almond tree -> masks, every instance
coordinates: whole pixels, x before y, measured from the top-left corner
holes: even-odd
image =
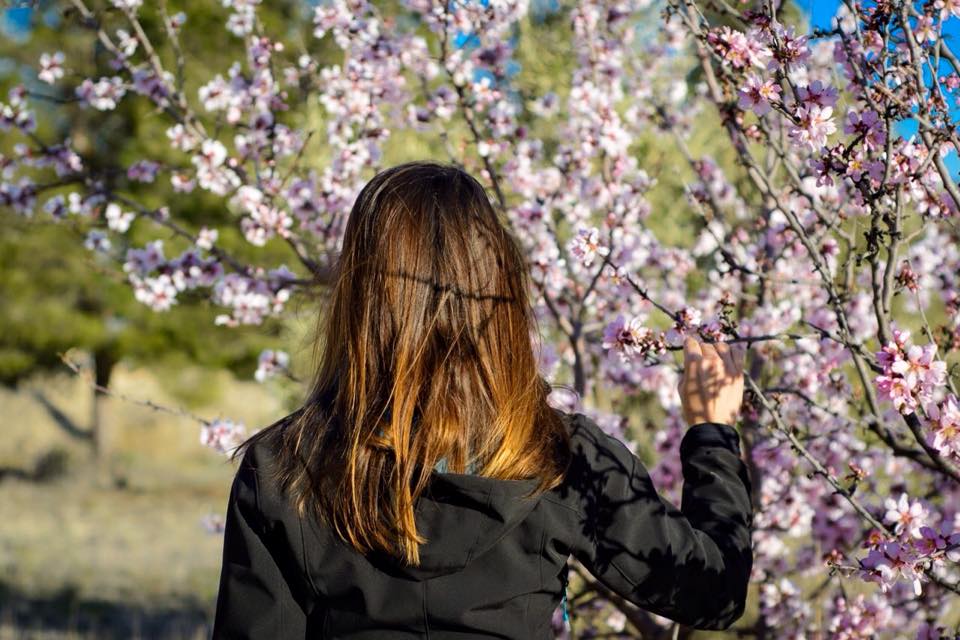
[[[534,278],[542,372],[558,385],[556,406],[585,412],[642,456],[641,433],[626,423],[638,397],[657,408],[651,469],[659,488],[677,500],[681,480],[676,449],[684,429],[678,396],[679,362],[673,354],[687,334],[749,345],[746,403],[740,424],[755,489],[755,592],[760,614],[737,624],[737,634],[764,637],[948,637],[960,604],[960,403],[950,359],[960,345],[958,190],[950,169],[957,148],[954,112],[960,69],[945,33],[960,17],[957,1],[843,3],[832,29],[806,33],[786,19],[779,3],[676,0],[571,3],[558,11],[568,32],[572,72],[533,96],[521,82],[516,58],[533,8],[518,0],[442,3],[406,0],[397,7],[339,0],[315,8],[312,37],[340,49],[340,61],[322,65],[302,42],[289,42],[263,25],[257,0],[223,0],[228,35],[243,42],[246,56],[226,69],[210,69],[182,54],[191,34],[189,14],[130,0],[69,0],[66,12],[108,56],[100,64],[47,51],[37,63],[37,76],[54,94],[16,86],[0,111],[0,125],[20,139],[4,157],[0,203],[27,217],[80,220],[88,228],[85,245],[125,274],[136,299],[160,313],[197,293],[221,308],[212,321],[227,327],[254,325],[285,313],[291,300],[325,284],[355,194],[382,165],[392,138],[413,131],[486,182],[494,202],[525,246]],[[53,99],[64,109],[109,113],[128,101],[146,101],[165,123],[169,151],[112,167],[90,167],[67,138],[39,136],[32,104]],[[679,630],[635,607],[572,562],[568,604],[573,626],[554,616],[559,637],[590,630],[665,638]],[[220,228],[196,224],[176,199],[194,191],[219,200],[230,214]],[[202,441],[228,451],[243,431],[231,421],[203,421]],[[653,229],[655,218],[697,220],[696,236],[670,243]],[[658,182],[683,174],[686,198],[655,209]],[[659,170],[648,152],[651,138],[672,146],[683,164]],[[263,354],[260,379],[286,369],[288,356],[279,349]],[[124,248],[133,225],[163,237]],[[234,252],[218,239],[237,229],[250,247]],[[255,250],[283,245],[290,260],[262,260]],[[709,129],[716,153],[706,154],[694,138]],[[311,117],[310,104],[322,106],[322,118]]]

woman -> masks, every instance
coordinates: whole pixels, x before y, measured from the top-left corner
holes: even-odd
[[[752,562],[750,489],[734,427],[743,394],[742,352],[687,339],[681,392],[685,420],[692,425],[679,446],[685,480],[681,510],[660,498],[640,460],[583,414],[559,412],[546,403],[551,388],[539,375],[531,338],[537,334],[529,301],[529,275],[519,246],[497,217],[481,184],[457,167],[413,161],[381,172],[362,189],[349,217],[327,309],[318,330],[318,370],[302,408],[254,435],[233,452],[241,459],[228,502],[221,576],[212,638],[377,638],[551,638],[551,616],[565,592],[567,559],[573,555],[609,590],[644,609],[698,628],[726,628],[742,614]]]

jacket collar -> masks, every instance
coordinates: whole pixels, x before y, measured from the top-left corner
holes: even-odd
[[[540,494],[525,498],[537,485],[537,479],[517,480],[502,480],[469,474],[441,473],[433,471],[430,482],[418,501],[415,512],[418,533],[427,539],[420,547],[420,566],[404,566],[400,560],[379,552],[369,555],[368,560],[380,569],[394,575],[420,580],[460,571],[481,556],[524,520],[540,501]]]

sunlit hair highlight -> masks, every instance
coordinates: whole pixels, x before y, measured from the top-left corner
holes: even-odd
[[[287,418],[255,434],[233,453],[235,457],[256,440],[274,438],[277,478],[302,516],[310,510],[361,553],[382,550],[412,565],[419,565],[419,545],[427,540],[417,533],[414,508],[437,463],[444,457],[449,473],[468,473],[507,480],[538,479],[533,494],[558,486],[569,462],[569,440],[559,413],[546,403],[550,388],[538,372],[533,340],[538,334],[529,300],[530,280],[522,250],[508,228],[499,219],[481,183],[456,166],[420,161],[394,166],[375,175],[360,192],[348,219],[330,293],[318,322],[315,354],[318,365],[304,406]]]

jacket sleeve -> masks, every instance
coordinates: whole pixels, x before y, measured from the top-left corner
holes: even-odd
[[[305,637],[306,616],[302,608],[292,596],[289,587],[266,542],[269,538],[260,507],[259,488],[255,469],[250,462],[249,448],[242,461],[232,484],[225,520],[223,558],[211,640],[281,640]]]
[[[690,427],[679,446],[683,474],[682,507],[678,509],[658,494],[645,467],[622,442],[606,434],[587,418],[594,444],[580,451],[594,479],[592,492],[587,484],[585,523],[587,541],[575,555],[599,581],[641,608],[699,629],[726,629],[743,614],[753,558],[751,545],[752,509],[749,478],[740,454],[738,433],[729,425],[705,422]]]

